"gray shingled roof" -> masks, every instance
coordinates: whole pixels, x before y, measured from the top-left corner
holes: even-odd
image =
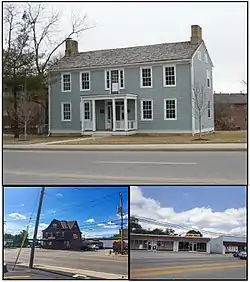
[[[247,104],[247,94],[234,93],[230,94],[216,93],[214,95],[214,101],[215,103],[232,104]]]
[[[50,70],[71,69],[76,68],[87,67],[85,68],[91,67],[116,66],[122,66],[139,63],[152,62],[174,60],[179,60],[190,59],[200,44],[193,44],[189,41],[185,42],[167,43],[152,45],[123,48],[112,49],[82,52],[75,56],[67,57],[62,58],[58,63],[53,66]]]

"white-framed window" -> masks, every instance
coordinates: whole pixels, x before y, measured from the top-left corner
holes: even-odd
[[[64,121],[71,121],[71,102],[62,102],[61,105],[61,120]]]
[[[164,120],[177,120],[177,99],[175,98],[171,98],[167,99],[164,99]]]
[[[197,52],[198,60],[201,60],[201,51],[199,51]]]
[[[204,55],[204,59],[205,63],[208,63],[208,57],[206,53]]]
[[[89,101],[85,101],[84,104],[84,120],[86,121],[90,121],[91,119],[91,102]]]
[[[208,69],[206,70],[207,80],[207,87],[210,88],[211,86],[211,79],[210,70]]]
[[[57,224],[54,223],[53,226],[53,228],[57,228]]]
[[[71,92],[71,73],[62,73],[61,76],[61,91],[64,92]]]
[[[84,72],[80,72],[80,91],[89,91],[91,89],[90,78],[90,72],[88,71],[82,71]]]
[[[110,90],[111,86],[111,83],[119,83],[119,89],[124,89],[125,87],[125,82],[124,69],[114,69],[110,70],[105,70],[104,74],[105,76],[105,90]]]
[[[140,70],[140,84],[141,88],[152,88],[152,67],[141,67]]]
[[[153,100],[151,99],[145,99],[141,100],[141,120],[144,121],[152,121],[153,119]]]
[[[176,86],[176,66],[174,65],[167,65],[163,66],[163,73],[164,87],[171,87]]]
[[[119,70],[119,75],[120,89],[124,89],[124,70],[122,69]]]
[[[211,101],[208,101],[207,109],[208,117],[209,118],[211,118],[212,117],[211,112]]]

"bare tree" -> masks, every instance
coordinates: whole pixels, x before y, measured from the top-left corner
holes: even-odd
[[[4,91],[13,97],[14,117],[14,137],[18,138],[19,136],[18,117],[17,113],[18,109],[18,94],[20,91],[20,86],[23,74],[25,71],[32,69],[32,65],[34,61],[34,57],[32,51],[29,47],[29,36],[30,30],[29,25],[22,21],[20,17],[20,6],[7,3],[4,7],[4,16],[5,44],[3,52],[3,77]]]
[[[46,117],[48,117],[47,110],[48,112],[48,102],[47,95],[48,83],[52,84],[52,80],[49,81],[46,70],[64,56],[59,51],[60,47],[65,43],[66,39],[75,36],[80,36],[85,31],[95,27],[87,23],[87,15],[81,16],[72,14],[71,27],[68,33],[59,29],[61,17],[60,12],[51,10],[47,3],[36,3],[32,2],[27,4],[23,17],[26,23],[30,26],[31,32],[31,45],[35,54],[35,61],[36,71],[43,81],[42,86],[39,90],[40,95],[40,99],[36,99],[41,103],[41,99],[46,110]],[[44,123],[48,123],[47,119]]]
[[[205,91],[205,86],[203,85],[195,84],[193,88],[193,109],[194,107],[193,111],[195,118],[198,122],[199,134],[199,138],[201,138],[202,134],[202,124],[203,118],[205,113],[206,115],[208,108],[208,102],[207,95]]]
[[[229,105],[226,103],[216,103],[215,108],[215,127],[219,130],[232,130],[233,124],[233,120],[232,113],[230,109],[230,105]]]

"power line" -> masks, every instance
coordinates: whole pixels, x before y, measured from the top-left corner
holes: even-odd
[[[95,202],[100,201],[104,199],[111,198],[111,196],[115,195],[116,194],[117,196],[117,192],[113,193],[112,193],[99,198],[97,198],[93,200],[82,203],[78,205],[74,205],[73,207],[68,208],[57,211],[57,213],[60,213],[71,210],[71,211],[77,208],[83,207],[87,205]],[[48,195],[47,192],[46,195]],[[51,194],[50,196],[52,196]],[[97,205],[99,205],[98,203]],[[92,207],[94,207],[93,205]]]
[[[151,224],[169,228],[169,227],[177,229],[191,230],[190,229],[201,232],[213,235],[217,235],[219,236],[223,235],[231,237],[238,237],[230,234],[217,232],[209,231],[202,229],[193,228],[189,226],[179,225],[167,222],[164,221],[164,222],[161,221],[148,218],[136,216],[137,215],[132,215],[132,217],[134,217],[139,220],[139,222],[149,223]],[[241,236],[237,236],[239,237]]]

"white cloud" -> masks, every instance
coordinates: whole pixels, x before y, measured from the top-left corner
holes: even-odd
[[[57,192],[56,197],[63,197],[63,194],[59,193],[58,194]]]
[[[123,217],[123,219],[128,219],[128,214],[124,214]],[[121,215],[119,214],[117,214],[117,216],[120,220],[121,219]]]
[[[130,204],[131,214],[143,217],[157,220],[173,224],[180,225],[180,229],[176,228],[172,228],[178,233],[185,233],[187,230],[181,227],[193,228],[213,232],[235,235],[242,235],[246,234],[246,207],[234,208],[229,208],[220,212],[213,211],[210,207],[195,207],[192,209],[180,212],[177,212],[171,207],[162,206],[160,203],[153,199],[144,197],[141,189],[134,185],[131,189],[131,197]],[[148,224],[142,224],[144,228],[154,228],[159,227],[163,228],[165,227]],[[208,232],[209,236],[211,236]]]
[[[96,224],[100,227],[102,227],[106,225],[102,223],[101,223],[100,224]]]
[[[28,223],[25,223],[18,221],[14,222],[7,222],[5,226],[4,227],[4,233],[9,233],[13,235],[19,234],[22,230],[26,230],[27,228]],[[38,229],[37,239],[38,238],[42,238],[42,230],[44,230],[50,224],[44,223],[40,223]],[[34,230],[34,223],[29,225],[29,238],[31,239],[33,238]]]
[[[18,219],[22,220],[25,220],[26,218],[27,217],[19,213],[11,213],[10,212],[9,217],[15,218],[13,219],[20,220]]]
[[[107,229],[103,230],[94,230],[90,232],[85,233],[83,230],[83,236],[86,238],[93,238],[98,237],[96,238],[105,237],[110,237],[114,235],[114,234],[118,234],[119,233],[119,229]]]
[[[89,219],[85,221],[89,223],[94,223],[96,221],[92,218]]]

